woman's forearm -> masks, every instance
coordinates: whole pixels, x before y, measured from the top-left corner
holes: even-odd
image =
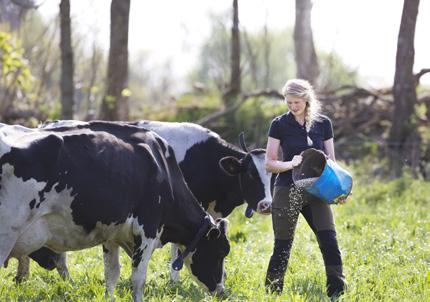
[[[280,173],[293,169],[293,165],[291,161],[286,161],[286,162],[275,160],[266,160],[265,167],[268,172],[275,173]]]
[[[335,162],[336,162],[335,156],[334,143],[333,138],[330,139],[325,141],[324,142],[324,148],[326,153],[329,158]]]

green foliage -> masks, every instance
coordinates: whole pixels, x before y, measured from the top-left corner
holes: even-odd
[[[245,131],[246,136],[248,141],[255,142],[257,146],[255,147],[261,147],[265,148],[267,137],[268,129],[273,118],[274,117],[283,113],[286,109],[286,105],[282,101],[263,98],[253,98],[246,101],[244,105],[235,113],[235,124],[232,128],[234,129],[234,140],[240,132]]]
[[[29,11],[21,24],[18,34],[21,40],[25,58],[34,77],[34,83],[31,89],[31,93],[27,95],[24,101],[33,110],[35,115],[39,118],[56,119],[59,117],[60,96],[59,82],[60,80],[60,67],[61,63],[60,59],[59,40],[57,28],[58,24],[53,20],[47,22],[43,20],[37,11]]]
[[[22,123],[29,125],[33,124],[32,119],[36,118],[40,120],[51,120],[59,118],[61,110],[60,95],[60,72],[61,64],[59,42],[59,24],[54,20],[44,20],[39,14],[37,10],[29,10],[18,31],[14,34],[21,39],[22,55],[34,78],[32,84],[21,99],[15,97],[13,107],[31,107],[35,115]],[[74,54],[75,80],[75,118],[84,119],[89,111],[95,111],[99,108],[104,91],[105,71],[106,67],[105,52],[101,48],[94,45],[92,49],[88,49],[85,36],[73,30],[72,37]]]
[[[430,231],[430,215],[428,208],[430,201],[430,183],[406,177],[388,183],[377,181],[369,184],[367,179],[354,179],[353,195],[344,206],[332,206],[336,220],[338,237],[343,256],[345,274],[349,285],[347,292],[340,300],[365,302],[382,301],[430,301],[430,243],[427,238]],[[245,207],[241,206],[231,215],[228,233],[231,240],[231,251],[226,260],[226,296],[224,301],[329,301],[325,294],[325,276],[322,258],[314,235],[304,219],[300,216],[285,282],[284,293],[279,296],[266,294],[263,284],[265,274],[272,249],[273,239],[270,216],[255,215],[252,219],[245,218],[243,214]],[[16,261],[11,260],[8,268],[0,270],[0,301],[105,301],[102,251],[99,247],[82,251],[69,253],[69,266],[74,282],[62,281],[56,272],[43,270],[33,262],[31,266],[32,273],[29,279],[17,287],[12,280],[16,270]],[[150,261],[144,297],[149,301],[219,301],[203,291],[192,280],[185,268],[182,272],[182,284],[172,284],[169,280],[169,246],[156,251]],[[116,290],[116,301],[131,301],[130,267],[132,263],[125,253],[121,252],[122,275]]]
[[[108,109],[111,110],[113,110],[116,104],[116,97],[111,95],[107,95],[104,100]]]
[[[61,112],[61,103],[59,102],[54,102],[51,104],[43,103],[39,106],[38,110],[44,114],[47,118],[47,120],[55,120],[60,118]]]
[[[32,83],[32,78],[30,70],[28,66],[28,62],[24,59],[23,54],[24,51],[20,41],[12,36],[10,33],[0,31],[0,78],[3,87],[7,87],[9,89],[14,86],[23,91],[28,91]]]
[[[217,93],[209,94],[199,94],[187,93],[180,96],[176,101],[175,108],[176,106],[176,115],[172,119],[179,122],[183,122],[196,121],[204,117],[213,112],[217,111],[221,106],[221,98]]]
[[[215,93],[184,93],[171,104],[162,106],[154,104],[151,106],[145,106],[136,114],[146,118],[144,119],[182,122],[191,122],[196,121],[218,110],[221,106],[221,97]],[[135,118],[139,120],[139,117]]]

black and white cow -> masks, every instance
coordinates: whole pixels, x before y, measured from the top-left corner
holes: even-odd
[[[246,202],[249,208],[260,213],[267,214],[268,205],[272,202],[272,197],[270,187],[271,174],[265,170],[265,149],[257,149],[248,151],[242,136],[240,141],[242,150],[224,140],[217,134],[199,125],[191,123],[181,123],[150,121],[141,121],[134,124],[140,127],[154,131],[166,140],[174,149],[181,170],[192,192],[213,217],[226,217],[237,207]]]
[[[264,165],[265,149],[257,149],[248,151],[242,137],[241,142],[242,150],[228,143],[217,134],[197,124],[150,121],[141,121],[130,124],[154,131],[166,140],[172,147],[182,172],[189,187],[197,199],[214,218],[226,217],[238,206],[242,205],[245,200],[249,208],[264,214],[271,202],[272,198],[270,188],[271,173],[266,172]],[[63,277],[68,275],[65,262],[65,257],[51,252],[45,248],[31,254],[30,257],[37,261],[40,265],[48,269],[56,268]],[[63,120],[44,124],[40,128],[53,131],[67,131],[71,128],[84,128],[88,126],[88,122],[69,120]],[[28,267],[24,267],[27,262],[20,262],[20,268],[16,279],[21,280],[28,272]],[[179,272],[171,269],[171,278],[176,282],[179,278]],[[172,249],[172,257],[178,253],[174,245]]]
[[[172,148],[155,133],[132,126],[101,122],[91,122],[84,128],[52,132],[48,130],[23,131],[10,126],[2,126],[0,132],[0,266],[10,257],[22,257],[44,246],[58,253],[87,248],[103,243],[107,293],[112,294],[119,276],[118,247],[122,247],[132,258],[133,299],[142,302],[143,287],[146,277],[147,264],[154,249],[168,242],[179,244],[182,252],[175,262],[175,268],[179,270],[184,259],[193,276],[211,292],[222,293],[224,273],[223,261],[229,250],[229,243],[226,234],[226,221],[221,219],[216,222],[206,213],[187,187],[176,161]]]

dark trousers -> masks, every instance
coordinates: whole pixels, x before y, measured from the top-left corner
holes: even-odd
[[[339,249],[336,237],[335,225],[332,210],[328,204],[292,185],[288,187],[283,187],[279,186],[275,187],[272,208],[272,220],[275,239],[273,253],[270,259],[266,279],[266,285],[270,291],[282,292],[284,275],[287,267],[299,213],[303,215],[316,236],[323,258],[325,266],[327,278],[327,292],[329,296],[342,292],[345,284],[345,279],[343,275],[341,253]]]

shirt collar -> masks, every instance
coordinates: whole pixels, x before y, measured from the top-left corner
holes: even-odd
[[[306,125],[306,120],[304,124],[305,125],[300,125],[300,123],[298,123],[295,119],[294,115],[289,111],[284,115],[286,115],[286,119],[287,123],[293,126],[300,128],[304,128]]]

